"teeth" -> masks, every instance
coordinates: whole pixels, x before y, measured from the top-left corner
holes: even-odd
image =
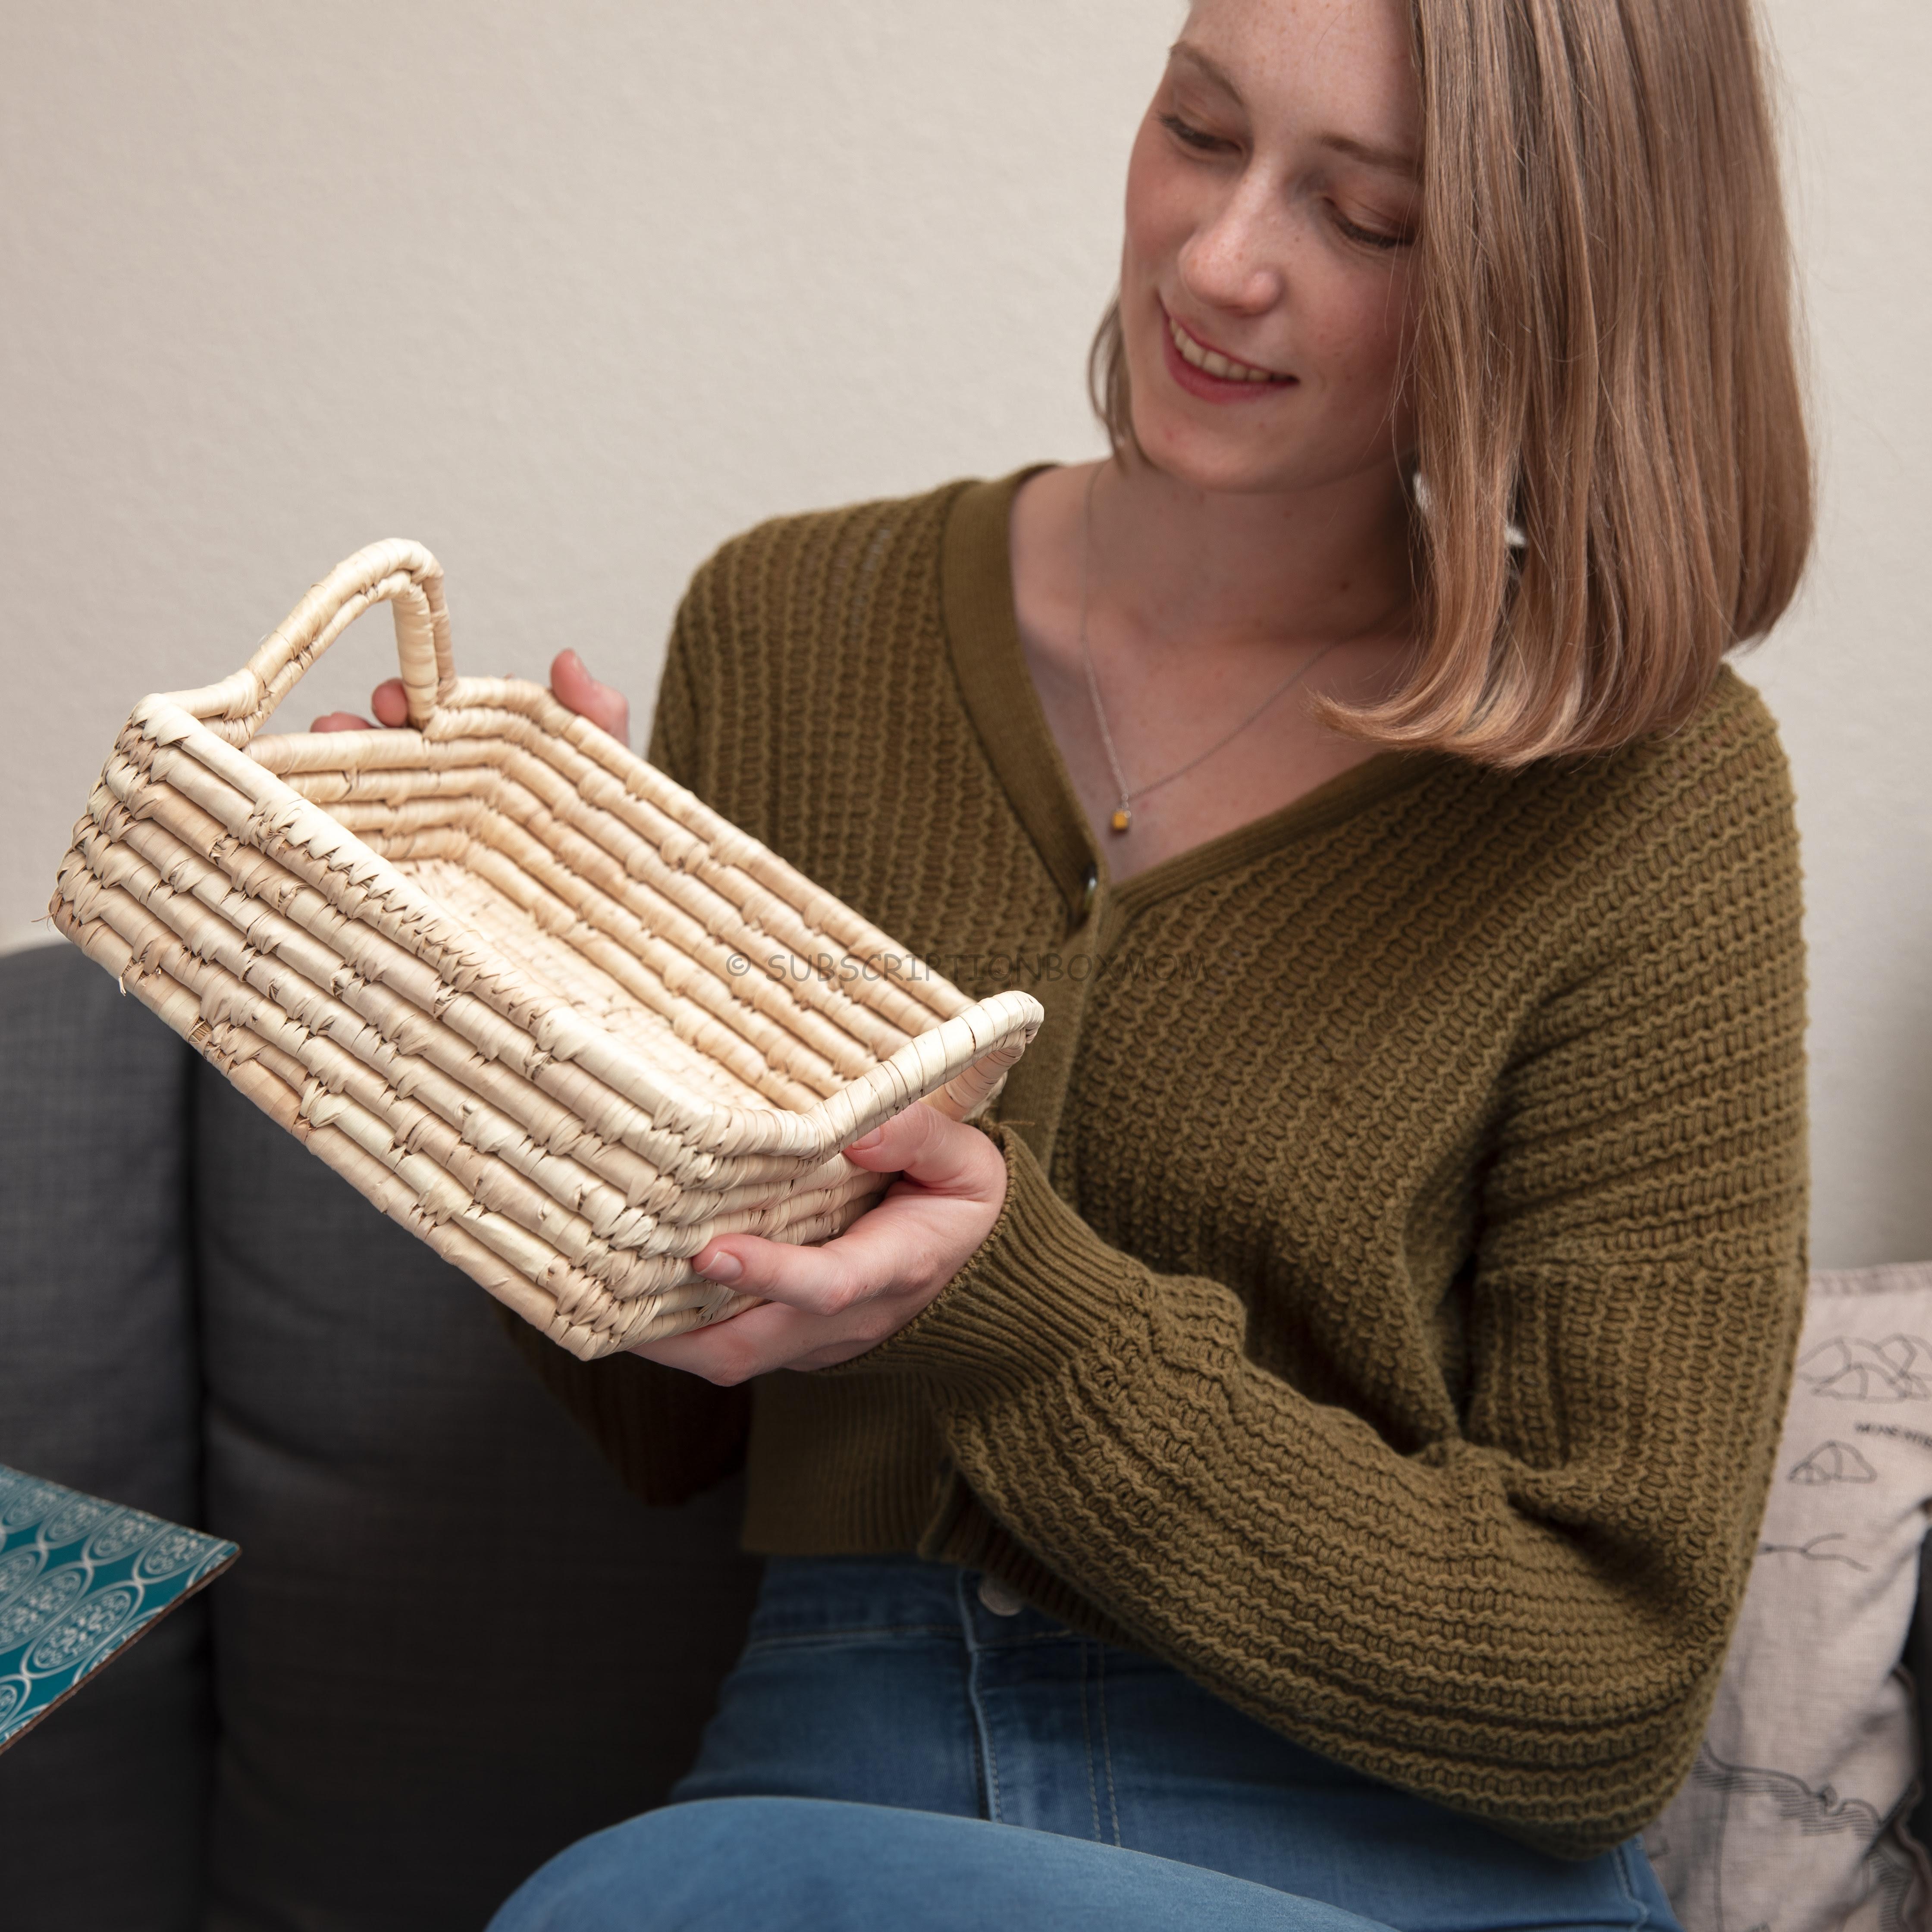
[[[1219,379],[1261,384],[1277,380],[1268,371],[1233,361],[1198,343],[1170,316],[1167,320],[1171,337],[1182,358],[1190,364]]]

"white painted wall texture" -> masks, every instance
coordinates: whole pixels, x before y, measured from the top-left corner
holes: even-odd
[[[1084,346],[1112,279],[1125,151],[1182,5],[1178,0],[0,0],[0,650],[6,732],[0,765],[0,945],[27,943],[90,780],[134,698],[224,674],[328,566],[375,536],[418,536],[445,562],[461,664],[536,676],[566,643],[646,704],[669,615],[689,570],[727,534],[766,515],[1096,451],[1081,386]],[[1932,808],[1922,741],[1932,710],[1932,629],[1918,578],[1932,496],[1932,9],[1918,0],[1774,0],[1811,328],[1826,518],[1818,562],[1802,606],[1746,668],[1778,712],[1798,777],[1811,917],[1816,1258],[1840,1266],[1932,1254]],[[290,704],[294,722],[361,697],[389,668],[386,623],[364,622]]]

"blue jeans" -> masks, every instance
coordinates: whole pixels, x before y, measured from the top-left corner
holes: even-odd
[[[725,1684],[696,1765],[674,1791],[672,1807],[583,1841],[538,1874],[500,1913],[491,1932],[610,1932],[621,1928],[871,1928],[984,1924],[998,1908],[1026,1924],[1105,1926],[1109,1932],[1186,1925],[1360,1932],[1362,1919],[1409,1932],[1540,1932],[1554,1928],[1677,1928],[1636,1840],[1588,1862],[1562,1861],[1294,1745],[1151,1659],[1083,1638],[960,1570],[910,1559],[774,1559],[739,1664]]]

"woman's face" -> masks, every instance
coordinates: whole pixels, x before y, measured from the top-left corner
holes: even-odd
[[[1377,471],[1391,476],[1413,440],[1397,380],[1411,316],[1422,126],[1404,0],[1196,0],[1134,146],[1129,172],[1120,307],[1136,437],[1154,465],[1196,488],[1252,493],[1320,488]]]

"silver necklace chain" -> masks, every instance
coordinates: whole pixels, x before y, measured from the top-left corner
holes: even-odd
[[[1131,829],[1133,803],[1186,776],[1232,742],[1336,648],[1342,640],[1332,641],[1276,687],[1226,734],[1189,760],[1161,778],[1133,789],[1128,786],[1103,705],[1090,645],[1088,626],[1092,503],[1102,465],[1096,465],[1090,476],[1083,500],[1079,644],[1090,698],[1119,802],[1110,821],[1114,832],[1124,835]]]

